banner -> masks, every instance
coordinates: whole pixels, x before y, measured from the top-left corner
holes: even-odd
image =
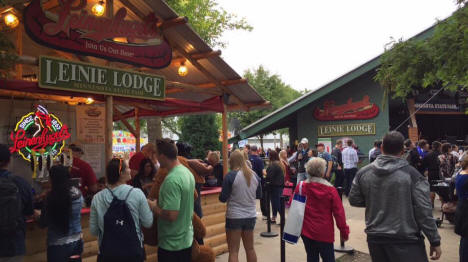
[[[40,74],[39,75],[39,87],[43,88],[99,94],[139,98],[157,100],[165,100],[165,77],[154,75],[122,70],[85,63],[59,59],[50,57],[41,56],[39,63]]]
[[[369,135],[376,135],[376,127],[375,123],[358,123],[356,124],[348,124],[326,125],[318,126],[318,136],[321,137],[350,136]]]
[[[101,106],[76,106],[76,118],[77,136],[78,140],[84,143],[89,144],[105,144],[105,108]]]
[[[322,121],[350,120],[365,119],[369,119],[373,118],[377,116],[379,112],[379,107],[375,103],[371,103],[369,95],[365,95],[360,101],[353,102],[350,97],[345,104],[337,105],[334,100],[328,100],[323,103],[323,108],[316,107],[313,114],[316,119]]]
[[[126,20],[127,10],[122,7],[115,14],[113,18],[99,17],[87,13],[85,9],[88,2],[84,0],[78,1],[78,6],[71,6],[76,0],[59,0],[60,11],[56,13],[42,9],[40,0],[34,0],[25,8],[23,16],[25,30],[31,39],[46,47],[82,55],[87,55],[129,64],[157,69],[167,67],[172,61],[172,48],[162,36],[157,25],[158,20],[154,13],[150,13],[142,22]]]

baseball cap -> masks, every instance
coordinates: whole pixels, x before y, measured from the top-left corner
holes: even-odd
[[[308,139],[306,138],[302,138],[300,142],[302,144],[308,144]]]
[[[84,152],[79,144],[75,143],[70,143],[68,147],[74,152],[78,152],[84,154]]]

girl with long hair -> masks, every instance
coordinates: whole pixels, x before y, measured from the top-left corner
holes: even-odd
[[[268,184],[265,190],[269,190],[272,209],[272,217],[271,219],[272,223],[276,223],[276,217],[279,210],[281,193],[282,193],[284,185],[284,178],[285,168],[283,164],[280,160],[277,152],[272,149],[269,153],[269,164],[266,170],[266,181]]]
[[[121,159],[114,158],[107,164],[106,171],[107,187],[95,195],[91,203],[90,220],[89,224],[91,234],[97,236],[100,248],[105,232],[104,216],[108,210],[113,199],[116,198],[120,200],[124,200],[131,213],[136,232],[140,243],[135,243],[141,248],[136,254],[128,254],[132,259],[123,258],[119,261],[137,262],[144,261],[145,257],[143,243],[143,235],[141,231],[141,226],[148,228],[152,226],[153,220],[153,216],[144,193],[139,189],[126,184],[131,180],[130,170],[126,162]],[[114,254],[105,254],[100,249],[98,257],[98,262],[116,261],[109,258]],[[120,239],[121,242],[125,242],[127,239]],[[127,242],[128,245],[133,244]]]
[[[79,189],[71,185],[70,179],[69,168],[62,166],[53,166],[50,170],[51,191],[47,195],[45,204],[42,210],[39,222],[41,226],[48,227],[47,238],[47,261],[52,262],[56,262],[68,261],[71,257],[75,257],[75,261],[81,261],[80,256],[83,250],[83,241],[81,237],[82,228],[81,227],[81,208],[83,204],[83,198]]]
[[[146,196],[147,196],[151,189],[153,182],[153,180],[157,171],[156,167],[153,162],[150,158],[146,158],[141,161],[138,173],[137,174],[133,179],[133,187],[141,189],[145,195]]]
[[[222,191],[219,198],[221,202],[227,202],[226,219],[226,234],[229,252],[229,262],[237,262],[241,237],[244,246],[248,262],[257,262],[256,253],[254,247],[254,241],[253,232],[256,221],[256,199],[260,199],[261,195],[261,187],[260,178],[256,175],[254,171],[247,166],[244,156],[240,150],[235,150],[231,155],[229,159],[229,165],[231,170],[224,179],[223,184]]]

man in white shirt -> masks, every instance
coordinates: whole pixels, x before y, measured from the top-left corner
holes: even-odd
[[[358,157],[356,150],[352,147],[353,143],[352,139],[347,141],[347,146],[342,152],[342,159],[344,170],[345,177],[345,181],[344,185],[345,195],[348,196],[352,185],[353,180],[357,172],[357,165],[359,160]]]

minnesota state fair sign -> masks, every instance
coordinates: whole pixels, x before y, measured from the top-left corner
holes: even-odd
[[[49,113],[45,107],[38,105],[36,111],[24,115],[16,125],[15,129],[11,132],[10,137],[11,141],[13,144],[10,148],[10,152],[13,153],[18,152],[26,161],[31,161],[31,155],[40,156],[42,151],[44,156],[50,155],[53,158],[61,154],[63,148],[64,148],[66,139],[70,138],[70,134],[67,125],[63,125],[55,115]]]
[[[58,0],[61,9],[56,13],[50,10],[43,10],[40,0],[32,0],[30,4],[25,8],[23,16],[25,30],[29,37],[38,43],[47,47],[78,54],[99,57],[104,59],[157,69],[167,67],[172,59],[172,48],[162,35],[157,25],[158,21],[154,13],[150,13],[141,21],[126,20],[127,10],[123,7],[118,10],[112,18],[104,17],[97,17],[87,12],[87,0]]]
[[[39,79],[39,87],[43,88],[99,94],[120,96],[149,99],[154,100],[164,100],[165,96],[165,78],[160,76],[99,66],[91,64],[59,59],[50,57],[41,56],[39,63],[40,70]]]

